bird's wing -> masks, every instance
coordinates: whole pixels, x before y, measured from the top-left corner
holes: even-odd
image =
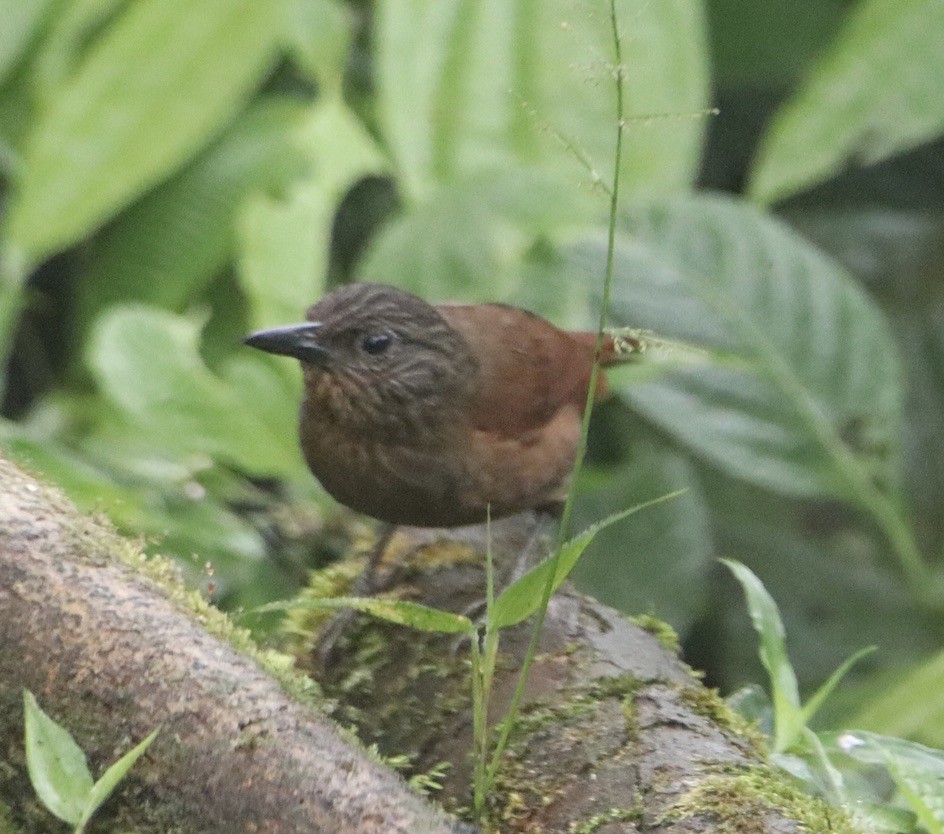
[[[580,338],[560,330],[542,318],[521,309],[500,304],[467,305],[446,304],[436,307],[450,325],[462,334],[478,360],[472,418],[476,429],[509,437],[518,437],[543,427],[564,406],[582,408],[588,389],[593,357],[593,340]],[[597,391],[602,392],[602,382]]]

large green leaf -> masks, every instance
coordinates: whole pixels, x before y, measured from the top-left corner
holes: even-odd
[[[308,107],[296,100],[264,98],[242,115],[225,135],[184,170],[155,189],[109,224],[92,244],[79,284],[79,320],[83,330],[89,328],[98,312],[112,302],[137,300],[179,311],[192,301],[232,256],[235,242],[234,222],[243,199],[256,190],[279,190],[303,170],[304,159],[294,139]]]
[[[272,401],[254,399],[254,392],[245,390],[213,374],[204,364],[198,352],[200,323],[144,306],[115,306],[98,320],[90,343],[89,364],[102,391],[128,418],[178,453],[208,454],[253,474],[288,477],[298,476],[303,468],[297,446],[296,430],[286,431],[282,421],[269,421],[264,414],[275,410],[292,396],[290,391]],[[266,357],[246,357],[243,361],[267,362]]]
[[[30,62],[29,73],[31,93],[42,106],[47,106],[55,96],[58,89],[66,84],[85,54],[96,46],[96,37],[104,31],[133,0],[69,0],[57,4],[56,14],[50,16],[48,31],[40,44],[34,59]]]
[[[239,279],[249,301],[251,326],[259,329],[300,319],[305,308],[322,293],[327,278],[330,243],[337,206],[348,191],[360,178],[385,172],[388,164],[376,144],[339,97],[327,96],[310,108],[294,137],[295,143],[307,162],[307,171],[280,198],[257,193],[248,201],[239,217],[238,232]]]
[[[336,94],[341,90],[350,45],[353,20],[349,7],[339,0],[287,0],[290,14],[286,46],[298,65],[318,84],[321,91]]]
[[[244,482],[218,468],[210,469],[210,461],[201,455],[180,456],[157,436],[123,420],[114,408],[97,396],[80,399],[74,396],[44,399],[22,422],[0,421],[0,449],[58,486],[85,512],[104,512],[126,533],[145,536],[162,554],[179,556],[188,567],[196,567],[191,555],[199,553],[232,579],[236,571],[262,558],[265,549],[260,532],[249,518],[238,515],[232,508],[246,489]],[[255,387],[249,393],[255,403],[264,395]],[[276,383],[279,378],[266,368],[266,379]],[[285,432],[288,438],[295,432],[294,420]]]
[[[207,142],[234,113],[270,67],[285,25],[283,0],[219,0],[213,3],[193,3],[188,0],[141,0],[129,6],[101,35],[70,79],[57,88],[34,127],[25,147],[23,171],[5,229],[8,240],[33,262],[76,241],[152,185],[166,177]]]
[[[772,3],[767,0],[711,0],[707,7],[711,32],[712,62],[712,79],[720,90],[780,89],[795,82],[796,77],[803,72],[811,57],[821,52],[828,43],[848,9],[848,0],[817,0],[807,3]]]
[[[24,52],[40,26],[51,4],[51,0],[0,0],[0,18],[3,22],[3,27],[0,33],[0,83],[4,82],[6,75]]]
[[[603,602],[629,614],[656,614],[683,634],[700,614],[708,593],[706,579],[713,555],[712,533],[703,497],[697,487],[672,500],[600,532],[574,569],[574,581]],[[631,428],[633,439],[627,458],[617,466],[604,469],[585,465],[579,482],[573,524],[578,529],[625,506],[632,506],[651,494],[674,491],[694,483],[692,468],[684,456],[649,437],[641,437],[638,425]],[[611,430],[619,430],[619,426],[606,426]]]
[[[902,399],[900,369],[890,331],[878,310],[837,265],[781,225],[749,207],[725,198],[680,198],[640,207],[623,216],[616,254],[616,282],[610,311],[618,323],[651,328],[660,334],[699,341],[725,351],[713,364],[688,367],[659,380],[623,386],[622,394],[638,411],[695,452],[726,472],[774,490],[804,496],[849,498],[877,512],[891,513],[875,483],[897,486]],[[597,269],[603,256],[603,244],[589,247],[591,268]]]
[[[891,735],[915,738],[930,744],[944,747],[944,652],[937,652],[920,664],[906,669],[899,669],[894,680],[881,681],[879,686],[874,687],[874,696],[848,721],[850,725]]]
[[[939,520],[944,501],[944,445],[940,442],[944,434],[944,307],[934,302],[924,304],[920,296],[910,295],[907,301],[895,310],[901,315],[895,325],[908,373],[909,391],[905,440],[907,484],[912,505],[920,509],[925,518]],[[929,252],[929,260],[912,274],[920,281],[933,274]],[[936,281],[926,286],[931,294],[937,293]],[[910,290],[903,287],[903,294]]]
[[[466,0],[384,0],[378,4],[376,29],[377,79],[383,132],[394,154],[408,196],[425,195],[434,184],[490,169],[549,163],[559,169],[567,156],[558,137],[578,147],[603,179],[610,182],[616,129],[612,36],[606,4],[575,4],[570,0],[470,2]],[[623,161],[624,183],[631,188],[662,191],[686,186],[695,174],[704,124],[692,115],[707,105],[705,32],[701,4],[692,0],[628,0],[617,3],[626,77],[628,140]]]
[[[811,74],[804,87],[785,105],[773,123],[761,150],[750,188],[754,198],[769,203],[838,173],[848,162],[872,163],[936,137],[944,130],[944,50],[940,47],[944,26],[944,5],[938,0],[863,0],[843,29],[832,48]]]
[[[527,267],[537,244],[544,236],[557,235],[593,214],[594,206],[587,195],[578,192],[555,177],[526,168],[483,174],[438,187],[425,202],[410,206],[403,215],[383,229],[359,267],[359,278],[396,284],[436,300],[514,300],[528,282],[545,303],[557,294],[547,290],[543,274],[529,274]],[[586,287],[572,285],[561,288],[560,297],[576,303],[578,298],[586,302]]]
[[[26,278],[26,269],[21,260],[0,245],[0,395],[5,387],[6,358],[13,332],[13,328],[23,302],[23,284]]]
[[[821,722],[849,724],[849,712],[863,701],[862,685],[884,664],[910,662],[933,651],[938,641],[924,618],[917,616],[907,588],[889,565],[886,542],[862,524],[862,515],[831,502],[809,502],[788,498],[723,475],[713,468],[695,465],[711,519],[715,553],[748,563],[777,601],[791,642],[790,656],[803,693],[813,692],[849,655],[872,643],[882,648],[857,664],[820,712]],[[754,653],[752,635],[733,583],[717,580],[708,587],[711,602],[700,625],[699,650],[690,660],[708,669],[724,690],[739,686],[761,675]],[[886,681],[872,691],[886,690],[892,681]]]

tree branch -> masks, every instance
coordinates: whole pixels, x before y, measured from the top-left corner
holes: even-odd
[[[113,830],[203,832],[287,832],[445,834],[463,829],[406,787],[402,780],[347,739],[328,718],[290,696],[274,677],[225,638],[226,622],[183,591],[166,566],[146,566],[142,557],[104,523],[83,517],[59,494],[0,458],[0,705],[0,737],[5,750],[14,751],[12,765],[0,769],[0,795],[20,820],[41,813],[24,779],[22,688],[33,690],[44,709],[74,734],[96,773],[157,726],[162,730],[110,807],[117,816]]]

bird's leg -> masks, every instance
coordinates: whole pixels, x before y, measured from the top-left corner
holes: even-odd
[[[396,525],[384,523],[381,528],[377,539],[369,555],[367,565],[351,586],[350,596],[355,597],[370,596],[389,585],[395,570],[382,581],[378,581],[378,571],[384,555],[396,529]],[[323,629],[314,652],[314,657],[317,668],[323,670],[329,667],[339,640],[351,625],[356,615],[355,611],[349,609],[340,611],[327,623]]]
[[[390,584],[390,576],[383,581],[378,580],[379,570],[385,552],[396,530],[396,525],[384,522],[381,527],[377,540],[371,550],[366,567],[355,581],[352,590],[351,596],[370,596]]]

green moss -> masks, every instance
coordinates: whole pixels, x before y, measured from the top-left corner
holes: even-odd
[[[280,626],[280,632],[285,638],[286,647],[297,657],[308,657],[315,650],[321,630],[338,614],[337,609],[300,607],[290,609]],[[363,572],[365,559],[352,557],[335,562],[324,568],[311,572],[308,585],[300,590],[296,598],[299,602],[345,596],[349,594],[358,576]]]
[[[621,711],[626,722],[627,734],[634,739],[638,736],[639,728],[638,712],[636,707],[634,693],[629,693],[624,696],[621,705]]]
[[[12,817],[12,813],[9,807],[4,803],[0,801],[0,834],[17,834],[19,829],[15,826]]]
[[[724,730],[746,742],[751,747],[751,752],[759,758],[766,758],[768,751],[765,737],[754,723],[748,721],[728,705],[720,696],[716,690],[701,686],[688,686],[680,689],[679,694],[681,699],[693,712],[706,718]]]
[[[411,787],[424,795],[429,796],[442,790],[443,783],[452,764],[444,761],[436,764],[426,771],[415,774],[408,779],[408,782]]]
[[[572,695],[549,705],[538,702],[531,705],[520,713],[515,728],[515,736],[525,739],[548,723],[557,723],[587,715],[600,701],[612,698],[622,698],[624,715],[635,725],[635,709],[632,703],[634,695],[644,683],[630,674],[617,677],[597,679],[584,689],[573,692]]]
[[[667,623],[651,615],[640,614],[629,617],[629,621],[656,638],[664,649],[674,654],[678,654],[680,648],[679,637],[676,631]]]
[[[332,668],[324,683],[326,696],[337,699],[330,714],[339,723],[356,728],[361,740],[376,743],[385,756],[393,753],[417,756],[422,740],[442,733],[451,716],[469,710],[470,693],[467,662],[451,653],[434,650],[438,638],[401,629],[391,629],[387,624],[367,616],[357,616],[344,635],[344,660]]]
[[[582,823],[571,825],[568,834],[594,834],[606,824],[614,822],[626,822],[641,823],[643,818],[643,812],[641,807],[632,807],[630,808],[613,808],[603,813],[595,815]]]
[[[801,792],[777,772],[764,765],[751,765],[731,771],[710,775],[674,803],[658,821],[658,825],[709,815],[717,819],[718,823],[713,829],[723,834],[763,834],[769,830],[767,818],[771,811],[780,811],[785,818],[797,820],[804,829],[812,834],[859,834],[845,812],[828,806],[824,801]]]
[[[186,587],[179,568],[172,560],[158,555],[152,556],[143,553],[143,542],[135,542],[119,535],[110,521],[103,517],[82,516],[55,491],[49,490],[49,502],[62,510],[61,522],[77,555],[84,555],[91,564],[103,565],[111,561],[124,565],[136,575],[144,577],[157,586],[176,607],[191,614],[202,628],[230,645],[239,653],[252,659],[280,683],[287,692],[297,700],[313,708],[320,708],[320,689],[314,681],[294,669],[294,660],[284,653],[261,649],[254,641],[249,631],[236,625],[229,616],[212,605],[197,591]]]
[[[561,745],[568,746],[567,733],[574,734],[573,742],[577,743],[594,723],[595,713],[604,701],[616,701],[626,722],[627,735],[633,736],[637,726],[635,695],[645,682],[631,675],[598,679],[564,694],[556,693],[554,703],[533,703],[519,715],[491,796],[489,811],[491,829],[486,825],[486,830],[502,831],[513,826],[514,821],[526,818],[533,808],[552,801],[562,788],[562,777],[566,781],[570,776],[563,777],[552,768],[540,772],[526,762],[529,743],[548,726],[552,725]],[[619,808],[581,822],[574,832],[592,832],[611,821],[637,818],[635,809]]]
[[[446,540],[419,547],[405,535],[397,532],[384,552],[384,563],[396,563],[402,568],[406,562],[412,571],[438,571],[449,565],[481,561],[481,556],[464,544]],[[359,576],[363,573],[373,541],[368,540],[360,544],[355,544],[343,558],[310,574],[308,585],[299,592],[297,597],[299,601],[330,599],[350,595]],[[290,610],[280,629],[289,650],[297,657],[308,657],[316,648],[323,628],[338,615],[337,609],[298,607]],[[393,591],[377,595],[394,599],[399,597]],[[357,644],[357,640],[352,639],[351,644]]]

